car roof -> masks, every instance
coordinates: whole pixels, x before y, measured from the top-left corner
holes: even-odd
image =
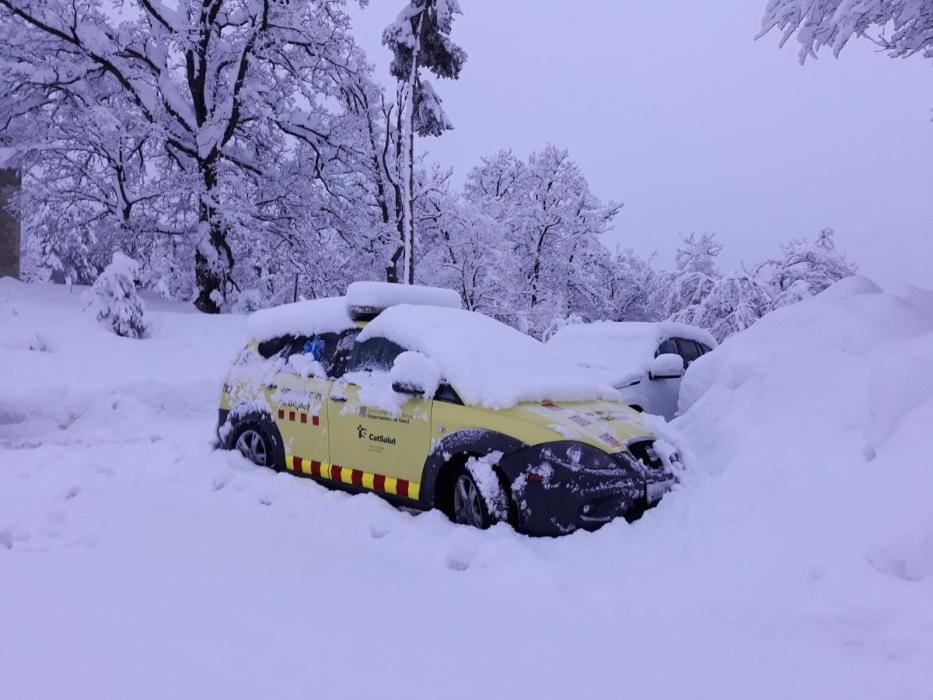
[[[673,338],[682,338],[699,342],[710,348],[716,347],[716,341],[707,331],[692,325],[668,321],[656,322],[620,322],[602,321],[585,324],[574,324],[563,327],[549,339],[547,344],[552,350],[591,368],[608,371],[614,383],[648,371],[659,345],[666,340]]]
[[[608,383],[571,361],[555,356],[541,342],[505,324],[478,312],[443,307],[400,305],[387,309],[370,323],[360,334],[359,341],[382,337],[406,349],[423,353],[438,363],[445,379],[456,391],[465,404],[495,409],[506,409],[523,402],[548,401],[583,401],[618,398]]]
[[[404,285],[382,282],[360,281],[349,284],[346,296],[328,297],[285,304],[255,312],[248,318],[248,326],[251,336],[260,342],[286,335],[314,335],[328,333],[337,333],[365,326],[367,321],[377,316],[387,308],[400,304],[440,306],[459,309],[462,304],[458,293],[449,289],[416,285]]]

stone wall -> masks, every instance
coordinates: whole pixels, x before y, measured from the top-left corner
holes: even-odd
[[[14,195],[19,192],[20,180],[18,171],[14,169],[0,168],[0,277],[7,276],[20,277],[21,232],[18,217],[14,216],[10,203]]]

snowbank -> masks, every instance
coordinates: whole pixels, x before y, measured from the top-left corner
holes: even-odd
[[[548,352],[542,343],[481,313],[440,307],[400,305],[385,310],[360,333],[360,341],[375,337],[387,338],[407,349],[423,353],[439,364],[444,378],[454,388],[465,403],[495,409],[505,409],[525,401],[582,401],[612,398],[618,395],[608,384],[602,384],[590,373]]]
[[[0,319],[15,318],[19,333],[44,337],[48,351],[0,345],[0,698],[162,699],[167,698],[475,698],[479,686],[488,697],[616,697],[784,700],[929,700],[933,641],[933,573],[930,569],[930,468],[932,411],[928,377],[931,295],[918,292],[902,299],[879,293],[821,298],[775,313],[690,368],[690,409],[671,426],[689,465],[682,484],[636,524],[618,523],[558,540],[529,540],[501,525],[484,532],[454,526],[436,513],[413,516],[370,496],[350,496],[250,465],[235,454],[211,450],[219,387],[230,360],[248,336],[245,317],[188,314],[189,306],[146,298],[155,326],[152,337],[133,341],[113,336],[80,310],[79,292],[0,281]]]
[[[901,297],[887,294],[863,277],[843,280],[810,300],[777,310],[692,365],[682,384],[680,429],[709,472],[736,486],[735,494],[757,510],[757,518],[746,526],[749,548],[776,547],[805,562],[816,577],[845,574],[851,594],[873,586],[925,581],[927,600],[921,614],[933,616],[933,510],[930,505],[933,486],[933,314],[926,293],[917,291]]]

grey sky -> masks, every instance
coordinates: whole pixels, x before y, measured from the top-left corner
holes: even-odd
[[[917,58],[896,61],[877,53],[868,42],[853,42],[838,61],[828,54],[800,68],[795,45],[778,50],[776,34],[753,42],[766,0],[722,0],[713,4],[682,0],[460,0],[465,13],[456,20],[454,36],[470,55],[459,82],[434,81],[456,129],[440,138],[420,141],[432,160],[455,167],[458,183],[479,158],[507,146],[523,157],[549,142],[569,149],[599,196],[626,203],[606,243],[620,243],[645,255],[658,250],[660,264],[669,264],[679,233],[717,230],[725,246],[724,267],[775,253],[778,242],[792,237],[813,236],[825,225],[836,229],[838,242],[867,274],[886,286],[908,282],[933,288],[933,76],[930,62]],[[404,0],[371,0],[369,8],[353,11],[358,38],[388,85],[388,51],[380,45],[381,30],[400,10]]]

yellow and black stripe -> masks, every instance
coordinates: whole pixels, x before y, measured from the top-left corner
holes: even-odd
[[[420,492],[420,484],[412,481],[371,473],[356,469],[309,460],[296,456],[288,456],[286,460],[286,468],[289,472],[299,475],[323,479],[386,494],[414,500],[418,500]]]

